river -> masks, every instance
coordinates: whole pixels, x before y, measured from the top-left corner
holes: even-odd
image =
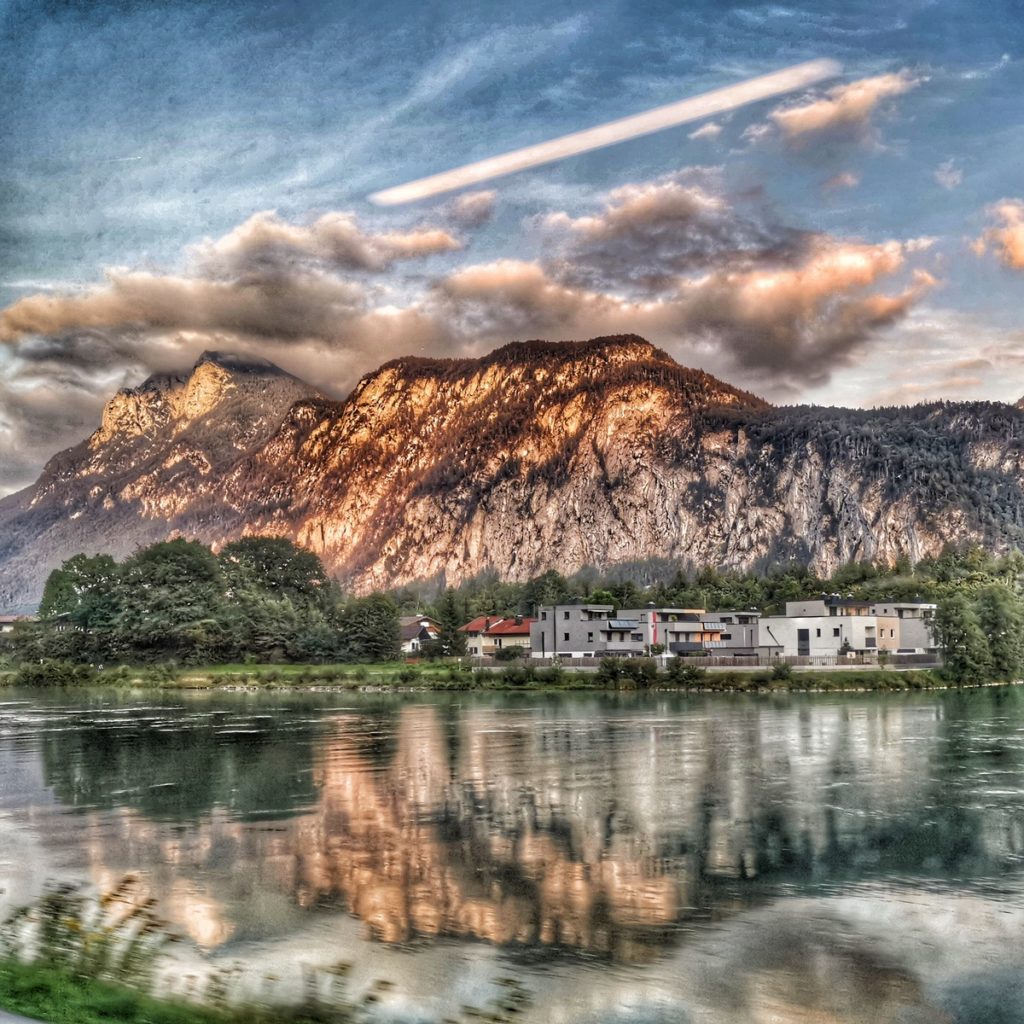
[[[824,1024],[828,1022],[1002,1024],[1024,1016],[1024,689],[988,689],[923,695],[684,696],[680,695],[421,695],[0,692],[0,912],[30,900],[49,879],[78,880],[106,890],[131,874],[186,941],[175,951],[177,980],[233,963],[248,977],[300,978],[299,965],[350,964],[354,989],[387,980],[377,1011],[388,1020],[440,1020],[464,1005],[481,1006],[510,979],[531,996],[520,1019],[557,1024],[640,1022]]]

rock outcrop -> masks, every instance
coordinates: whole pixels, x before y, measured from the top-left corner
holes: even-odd
[[[942,404],[872,411],[775,406],[699,371],[686,369],[640,338],[629,336],[568,343],[531,342],[508,345],[480,359],[399,359],[364,377],[346,401],[332,401],[270,364],[213,353],[203,357],[188,376],[155,378],[112,398],[99,430],[86,442],[52,459],[37,484],[0,502],[0,606],[23,607],[37,599],[48,570],[78,550],[125,554],[140,544],[172,535],[193,536],[215,545],[244,534],[284,534],[315,550],[347,584],[360,591],[433,578],[456,582],[488,569],[518,580],[545,571],[663,559],[747,570],[794,558],[825,572],[850,559],[891,560],[937,553],[947,542],[977,541],[997,551],[1024,544],[1023,410],[999,403]]]

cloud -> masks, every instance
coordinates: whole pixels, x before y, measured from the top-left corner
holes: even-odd
[[[480,190],[462,194],[447,205],[447,211],[450,218],[457,223],[470,227],[478,227],[490,220],[493,214],[496,196],[496,192],[492,190]]]
[[[201,267],[221,275],[235,275],[277,267],[287,267],[312,262],[316,264],[343,270],[383,271],[399,260],[408,260],[460,249],[462,244],[445,230],[438,228],[423,228],[402,232],[369,233],[361,229],[353,214],[335,211],[324,214],[308,226],[294,225],[280,218],[274,210],[255,214],[221,238],[214,241],[208,240],[195,248],[194,255]]]
[[[421,274],[381,278],[378,272],[401,261],[450,251],[455,239],[439,227],[371,233],[346,214],[325,215],[307,225],[290,224],[272,213],[256,214],[220,238],[193,246],[179,272],[110,269],[103,283],[86,290],[29,294],[0,312],[1,359],[12,369],[0,394],[4,443],[25,455],[5,469],[5,480],[21,482],[29,467],[58,445],[84,437],[99,411],[100,396],[155,371],[182,370],[208,347],[263,356],[339,398],[366,372],[396,355],[473,355],[516,338],[545,337],[554,340],[633,332],[664,346],[685,364],[698,365],[764,392],[787,395],[827,380],[836,368],[855,361],[880,331],[902,319],[936,282],[915,264],[929,240],[866,242],[798,229],[780,222],[758,193],[730,199],[715,168],[690,168],[653,180],[628,184],[579,210],[560,209],[532,223],[544,256],[539,260],[503,258],[460,267],[424,282]],[[487,214],[494,196],[482,192],[461,208],[464,223]],[[48,399],[36,406],[23,395],[30,380]],[[52,409],[73,410],[62,428]],[[41,410],[48,406],[53,430],[47,434]],[[454,203],[438,215],[456,214]]]
[[[837,174],[831,177],[823,183],[822,188],[825,192],[835,191],[840,189],[853,188],[859,185],[860,181],[860,177],[856,173],[849,171],[845,171]]]
[[[1024,361],[1024,330],[1004,328],[958,310],[922,303],[914,308],[884,339],[889,386],[874,386],[858,400],[870,406],[910,404],[923,401],[950,400],[998,400],[1015,402],[1024,390],[1020,382]],[[907,365],[914,367],[913,379],[908,380]]]
[[[961,185],[963,181],[963,171],[956,166],[956,161],[952,158],[940,164],[935,171],[933,176],[936,182],[944,188],[951,191]]]
[[[38,476],[40,466],[56,452],[81,441],[95,429],[105,400],[113,390],[127,382],[133,372],[122,364],[112,372],[108,363],[88,370],[56,360],[51,363],[40,350],[37,362],[5,361],[4,378],[0,383],[0,494],[26,486]]]
[[[642,300],[564,282],[536,262],[503,260],[463,269],[438,283],[433,306],[459,332],[495,338],[548,336],[585,337],[597,333],[636,332],[670,349],[684,364],[696,362],[715,371],[739,373],[745,380],[782,391],[825,382],[836,368],[848,364],[879,330],[900,320],[936,282],[922,270],[915,271],[898,291],[882,294],[872,289],[903,271],[910,249],[900,242],[873,244],[834,240],[823,236],[815,238],[791,265],[734,267],[726,264],[708,273],[679,278],[658,297]]]
[[[70,293],[47,292],[28,295],[0,311],[0,340],[13,345],[26,338],[50,336],[58,346],[81,331],[120,332],[137,340],[144,335],[195,332],[277,343],[313,340],[335,343],[339,349],[364,342],[376,319],[389,326],[396,319],[379,300],[383,290],[352,274],[382,270],[398,260],[410,260],[453,250],[460,245],[446,230],[429,227],[379,233],[365,232],[349,213],[327,213],[308,226],[290,224],[273,213],[257,213],[216,241],[207,240],[189,249],[186,269],[179,273],[109,269],[104,284]]]
[[[713,121],[709,121],[694,131],[688,134],[688,139],[695,140],[705,138],[714,138],[721,134],[723,130],[722,126]]]
[[[863,136],[869,129],[873,113],[881,102],[902,94],[916,86],[919,82],[904,71],[876,76],[833,87],[823,96],[776,108],[768,115],[788,140],[797,140],[805,136],[826,133],[839,133]]]
[[[365,311],[365,290],[358,283],[304,270],[287,276],[273,275],[227,280],[138,272],[108,271],[106,285],[85,294],[64,296],[37,293],[19,300],[0,313],[0,340],[11,342],[28,335],[58,335],[75,329],[122,327],[150,330],[220,330],[251,336],[298,338],[336,333],[338,325]]]
[[[1017,198],[1007,198],[989,207],[987,212],[990,220],[996,222],[972,243],[972,249],[980,257],[991,248],[1000,260],[1008,267],[1019,270],[1024,270],[1024,200]]]
[[[656,292],[670,285],[679,274],[726,263],[737,265],[752,261],[779,260],[792,256],[803,243],[804,233],[773,222],[761,209],[749,209],[742,213],[724,197],[717,171],[693,167],[649,182],[626,185],[609,193],[598,213],[574,218],[563,212],[548,215],[543,222],[550,234],[563,237],[563,245],[557,261],[559,274],[568,280],[599,288],[634,288],[642,292]]]

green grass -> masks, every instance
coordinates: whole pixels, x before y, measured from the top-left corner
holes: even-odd
[[[662,672],[654,683],[625,676],[615,679],[599,672],[537,668],[525,661],[511,663],[507,668],[469,671],[454,663],[423,662],[412,665],[402,662],[351,664],[224,664],[189,667],[147,666],[102,669],[87,685],[100,687],[210,690],[228,687],[299,690],[316,687],[362,688],[368,686],[404,689],[417,687],[441,691],[565,691],[578,690],[601,691],[648,689],[712,692],[865,691],[897,691],[931,689],[950,685],[937,669],[896,670],[883,668],[795,671],[785,678],[777,678],[767,668],[737,668],[702,672],[692,679],[675,679]],[[0,671],[0,686],[14,681],[12,675]]]
[[[115,1021],[125,1024],[270,1024],[287,1021],[291,1024],[323,1024],[324,1016],[305,1016],[298,1010],[293,1016],[284,1011],[243,1008],[235,1010],[219,1010],[157,999],[113,983],[75,976],[69,972],[50,966],[3,960],[0,964],[0,1008],[54,1024],[110,1024]],[[351,1016],[343,1013],[333,1019],[341,1022],[353,1020]]]

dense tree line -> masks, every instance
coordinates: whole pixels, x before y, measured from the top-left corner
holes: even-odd
[[[756,608],[766,615],[783,613],[787,601],[811,599],[834,593],[869,600],[913,600],[938,601],[955,593],[973,594],[996,583],[1024,595],[1024,555],[1017,551],[1002,557],[989,555],[977,546],[960,549],[949,548],[936,558],[924,558],[912,566],[906,558],[888,567],[859,562],[844,566],[828,577],[819,576],[800,563],[780,565],[757,574],[712,569],[687,570],[672,562],[656,561],[616,567],[612,572],[585,570],[568,577],[552,570],[522,583],[505,581],[488,572],[453,588],[406,587],[389,592],[403,614],[426,612],[443,621],[448,618],[465,622],[477,615],[532,615],[540,605],[583,600],[603,601],[619,608],[642,607],[650,602],[662,607],[687,607],[717,610]]]
[[[993,556],[978,547],[950,548],[937,557],[885,566],[854,562],[823,578],[799,564],[777,566],[760,575],[708,569],[689,571],[666,562],[639,563],[605,574],[592,569],[566,577],[553,569],[525,582],[508,582],[486,573],[457,587],[410,587],[360,598],[346,597],[316,556],[282,538],[253,537],[232,542],[216,553],[195,541],[177,540],[155,544],[119,563],[107,555],[77,555],[52,573],[46,585],[38,623],[22,624],[12,636],[13,655],[23,663],[55,658],[84,664],[262,662],[355,662],[392,660],[399,657],[399,614],[428,614],[438,621],[441,636],[422,650],[426,657],[456,657],[465,653],[465,637],[458,628],[476,615],[533,615],[540,605],[585,600],[626,608],[647,605],[718,610],[756,608],[767,614],[784,612],[786,602],[836,593],[866,600],[923,600],[937,602],[936,641],[946,654],[947,675],[959,682],[983,679],[1016,679],[1024,669],[1024,554]]]
[[[173,662],[191,664],[253,660],[267,662],[375,661],[396,659],[399,654],[398,608],[385,594],[347,600],[326,573],[318,557],[282,538],[252,537],[232,542],[216,554],[200,543],[181,539],[153,544],[120,563],[107,555],[76,555],[51,574],[45,586],[38,623],[23,624],[11,635],[15,658],[25,662],[56,659],[96,664]]]

